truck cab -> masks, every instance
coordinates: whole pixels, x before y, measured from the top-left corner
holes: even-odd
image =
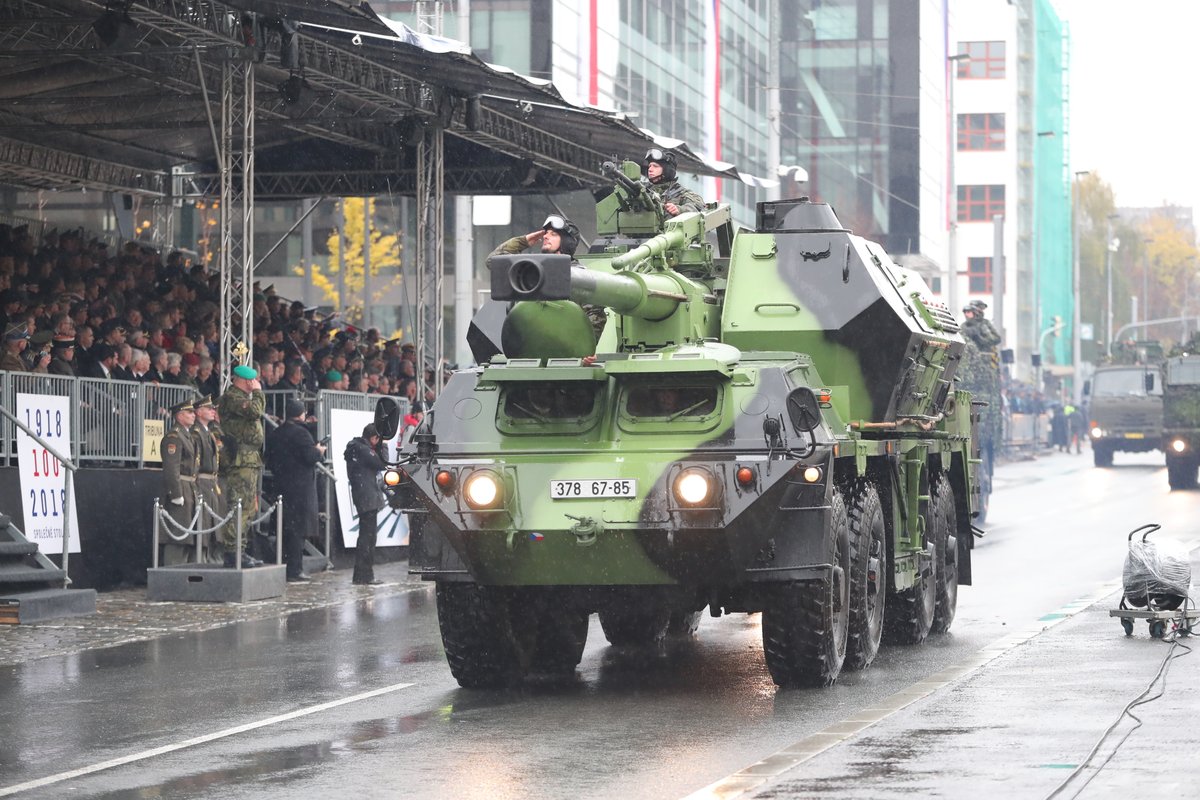
[[[1084,387],[1084,398],[1088,411],[1089,435],[1096,467],[1112,467],[1114,452],[1144,452],[1160,449],[1162,443],[1163,423],[1163,388],[1162,371],[1157,365],[1143,364],[1100,366]]]

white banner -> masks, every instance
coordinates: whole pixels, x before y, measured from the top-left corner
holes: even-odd
[[[21,429],[17,428],[16,441],[25,535],[28,540],[37,543],[42,554],[61,554],[63,534],[63,508],[69,471],[51,454]],[[70,398],[63,396],[18,393],[16,397],[16,417],[66,458],[71,458]],[[69,553],[81,553],[74,489],[72,484],[69,519],[70,530]]]
[[[336,480],[335,487],[344,546],[348,549],[356,547],[358,536],[358,515],[351,498],[347,468],[344,456],[346,446],[351,439],[360,436],[365,426],[374,421],[374,414],[368,411],[333,409],[330,413],[330,455]],[[378,513],[377,546],[395,546],[408,544],[408,521],[406,516],[386,505]],[[390,444],[388,453],[395,452]]]

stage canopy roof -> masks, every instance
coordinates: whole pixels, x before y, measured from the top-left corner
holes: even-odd
[[[255,59],[255,196],[261,199],[416,192],[416,145],[431,128],[445,130],[444,189],[449,193],[498,194],[557,192],[596,186],[603,160],[639,156],[651,145],[674,148],[682,173],[721,176],[767,185],[725,163],[706,160],[681,143],[639,128],[619,112],[569,103],[552,84],[484,63],[459,42],[421,34],[377,16],[367,4],[341,0],[107,0],[3,0],[0,4],[0,184],[57,190],[87,188],[162,196],[217,194],[216,146],[222,93],[222,64],[231,59]]]

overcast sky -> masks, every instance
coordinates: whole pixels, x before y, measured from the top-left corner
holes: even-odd
[[[1052,0],[1070,29],[1070,142],[1072,170],[1095,170],[1114,188],[1119,206],[1158,206],[1165,202],[1190,206],[1200,215],[1200,0]]]

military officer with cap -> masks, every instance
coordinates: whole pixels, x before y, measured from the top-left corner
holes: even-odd
[[[74,361],[76,343],[74,337],[69,336],[65,337],[55,337],[52,343],[52,357],[48,369],[49,374],[76,377],[76,373]]]
[[[220,474],[224,482],[224,497],[229,508],[234,508],[240,499],[242,506],[243,551],[236,553],[236,529],[235,522],[223,527],[221,533],[225,567],[235,567],[240,556],[242,567],[260,566],[261,562],[247,554],[245,549],[252,534],[248,525],[255,517],[258,510],[258,486],[263,464],[262,456],[265,438],[262,420],[266,403],[256,370],[246,365],[239,365],[233,369],[230,386],[221,397],[218,407],[225,447],[220,460]]]
[[[24,323],[12,323],[7,328],[5,333],[3,354],[0,358],[0,371],[25,372],[29,370],[20,354],[28,347],[29,334],[27,327]]]
[[[197,453],[198,462],[196,478],[196,491],[198,498],[202,499],[209,510],[207,517],[202,517],[203,527],[210,527],[212,520],[222,518],[226,512],[222,499],[218,477],[220,442],[214,424],[217,412],[211,396],[205,395],[194,402],[196,420],[189,432]],[[219,547],[211,546],[205,548],[208,552],[206,561],[214,562],[220,559]]]
[[[676,159],[674,153],[657,148],[652,148],[646,152],[643,162],[643,172],[650,181],[652,191],[657,194],[669,216],[676,216],[681,213],[702,211],[704,207],[703,198],[697,193],[682,186],[677,180]]]
[[[170,408],[174,423],[171,429],[162,438],[160,448],[162,463],[163,489],[162,505],[180,528],[191,528],[196,506],[196,477],[199,459],[189,431],[195,421],[196,416],[192,399],[178,403]],[[160,537],[163,549],[163,564],[168,566],[176,564],[188,563],[195,560],[195,546],[192,537],[178,540],[179,530],[167,524],[166,529],[174,535]]]

